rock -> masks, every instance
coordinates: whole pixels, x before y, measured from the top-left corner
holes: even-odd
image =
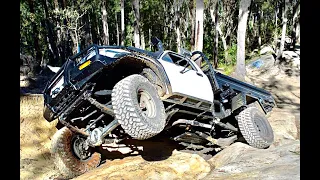
[[[31,70],[31,68],[30,67],[25,65],[21,65],[20,68],[20,75],[27,75]]]
[[[209,160],[210,164],[219,165],[204,178],[217,180],[224,179],[286,179],[290,180],[295,179],[300,179],[300,141],[295,141],[288,144],[276,148],[260,149],[253,148],[245,144],[238,142],[233,144],[220,152],[215,156]]]
[[[283,51],[283,53],[282,57],[284,57],[286,59],[290,59],[299,58],[299,56],[296,52],[292,51]]]
[[[252,61],[247,65],[247,69],[268,69],[274,66],[274,64],[275,60],[273,56],[269,54],[270,55],[264,55],[255,60]]]
[[[24,81],[20,81],[20,87],[29,87],[31,84],[29,80],[22,80]]]
[[[274,108],[271,112],[268,118],[269,122],[273,129],[275,137],[275,140],[273,146],[277,146],[292,142],[293,141],[297,139],[299,139],[299,135],[298,135],[300,131],[297,125],[300,121],[298,123],[296,120],[296,116],[291,112],[290,112],[276,108]]]
[[[252,80],[247,76],[245,76],[245,82],[249,84],[254,85]]]
[[[296,67],[300,69],[300,52],[296,53],[298,52],[292,51],[284,51],[282,56],[285,60],[285,61],[288,65],[292,67]]]
[[[167,159],[159,161],[148,161],[144,160],[141,156],[128,157],[120,160],[115,160],[108,162],[93,170],[75,178],[75,180],[106,179],[110,180],[117,179],[121,179],[125,180],[130,179],[139,179],[160,180],[164,179],[168,180],[177,179],[203,179],[210,171],[210,165],[202,158],[199,155],[173,151],[173,154]]]
[[[264,55],[265,54],[270,53],[274,54],[275,52],[272,47],[268,46],[262,46],[262,47],[260,51],[260,55]]]
[[[240,156],[242,155],[244,151],[251,150],[255,149],[254,148],[250,146],[243,143],[237,142],[228,147],[223,150],[207,161],[210,165],[216,169],[217,168],[219,168],[235,160]],[[235,148],[231,148],[235,146],[237,147]],[[236,148],[236,152],[235,150]]]

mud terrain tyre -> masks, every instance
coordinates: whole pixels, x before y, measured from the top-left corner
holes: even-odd
[[[65,178],[72,178],[80,175],[90,170],[96,168],[100,164],[101,158],[101,154],[96,152],[93,153],[87,158],[83,160],[78,157],[75,153],[74,146],[78,140],[79,136],[74,134],[73,132],[66,127],[63,127],[55,133],[52,140],[51,149],[51,154],[54,160],[55,164]]]
[[[274,136],[272,128],[269,123],[264,113],[261,112],[258,108],[254,107],[249,107],[239,113],[237,117],[239,128],[244,138],[249,145],[260,149],[268,148],[273,142],[274,140]]]
[[[147,139],[156,135],[164,129],[165,125],[166,116],[164,106],[158,95],[156,88],[150,83],[148,79],[138,74],[134,74],[127,77],[118,82],[114,87],[112,93],[112,104],[115,116],[118,121],[127,134],[136,139],[141,140]]]
[[[153,71],[149,68],[144,68],[141,74],[142,75],[148,79],[155,87],[157,90],[158,94],[160,97],[164,95],[166,91],[165,88],[165,87],[159,78],[154,71]]]

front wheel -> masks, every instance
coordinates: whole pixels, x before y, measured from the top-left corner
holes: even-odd
[[[118,82],[114,87],[112,93],[112,105],[114,110],[115,116],[118,121],[127,134],[136,139],[142,140],[147,139],[156,135],[164,129],[165,125],[166,116],[164,106],[159,96],[155,87],[150,83],[148,79],[140,75],[135,74],[127,77]]]
[[[97,152],[92,152],[89,150],[85,150],[83,144],[85,142],[85,138],[72,132],[71,130],[66,127],[59,129],[53,137],[51,147],[51,153],[55,164],[60,171],[62,175],[67,178],[71,178],[82,174],[90,170],[96,168],[100,164],[101,158],[101,154]]]
[[[261,148],[259,149],[267,148],[272,144],[274,140],[274,136],[272,128],[267,119],[265,115],[258,108],[254,107],[249,107],[242,111],[241,111],[237,117],[239,128],[244,138],[247,142],[250,145],[256,148]]]

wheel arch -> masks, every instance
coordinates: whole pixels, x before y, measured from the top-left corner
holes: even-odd
[[[267,112],[263,105],[261,103],[259,99],[255,97],[249,95],[245,93],[239,93],[234,97],[232,98],[231,107],[231,111],[236,113],[241,111],[243,108],[244,107],[250,107],[254,106],[258,108],[259,110],[265,114],[267,114]]]
[[[165,94],[172,92],[170,82],[168,77],[164,69],[160,63],[156,60],[145,56],[129,54],[123,57],[111,64],[105,66],[105,67],[98,76],[99,76],[97,85],[98,84],[103,84],[106,82],[104,78],[107,76],[108,82],[105,88],[108,89],[112,89],[113,86],[122,79],[133,74],[140,74],[143,70],[145,68],[150,68],[157,76],[161,81],[165,87],[163,88],[166,90]],[[101,82],[103,83],[98,83]]]

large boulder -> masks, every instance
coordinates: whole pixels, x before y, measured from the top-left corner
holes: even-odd
[[[273,56],[274,55],[269,54],[267,55],[260,56],[259,58],[258,58],[254,60],[249,63],[248,62],[247,68],[250,69],[268,69],[274,66],[275,60]]]
[[[285,144],[290,143],[293,141],[300,139],[300,120],[297,114],[291,112],[287,110],[283,110],[278,108],[274,108],[271,112],[268,118],[269,122],[273,129],[275,137],[275,140],[272,146],[279,146]]]
[[[276,148],[262,149],[256,149],[249,146],[245,144],[239,142],[235,143],[218,153],[218,154],[208,161],[215,169],[208,174],[205,179],[223,180],[221,179],[243,179],[250,180],[261,179],[259,180],[268,179],[285,179],[289,180],[296,179],[300,179],[300,141],[294,141],[290,143]]]
[[[263,55],[268,53],[275,54],[275,52],[271,46],[265,45],[266,46],[262,46],[260,51],[260,55]]]
[[[277,74],[278,74],[279,70],[280,69],[276,66],[275,65],[275,60],[273,55],[269,54],[265,55],[263,55],[256,59],[250,61],[246,66],[247,75],[253,77],[258,78],[256,77],[263,78],[268,78]]]
[[[108,162],[93,170],[75,178],[75,180],[99,180],[106,179],[111,180],[116,179],[129,180],[138,180],[142,179],[157,180],[164,179],[168,180],[179,179],[203,179],[210,171],[210,165],[202,158],[198,155],[194,154],[185,153],[177,151],[173,151],[172,156],[171,156],[164,160],[158,161],[147,161],[140,156],[128,157],[119,160],[115,160]]]

